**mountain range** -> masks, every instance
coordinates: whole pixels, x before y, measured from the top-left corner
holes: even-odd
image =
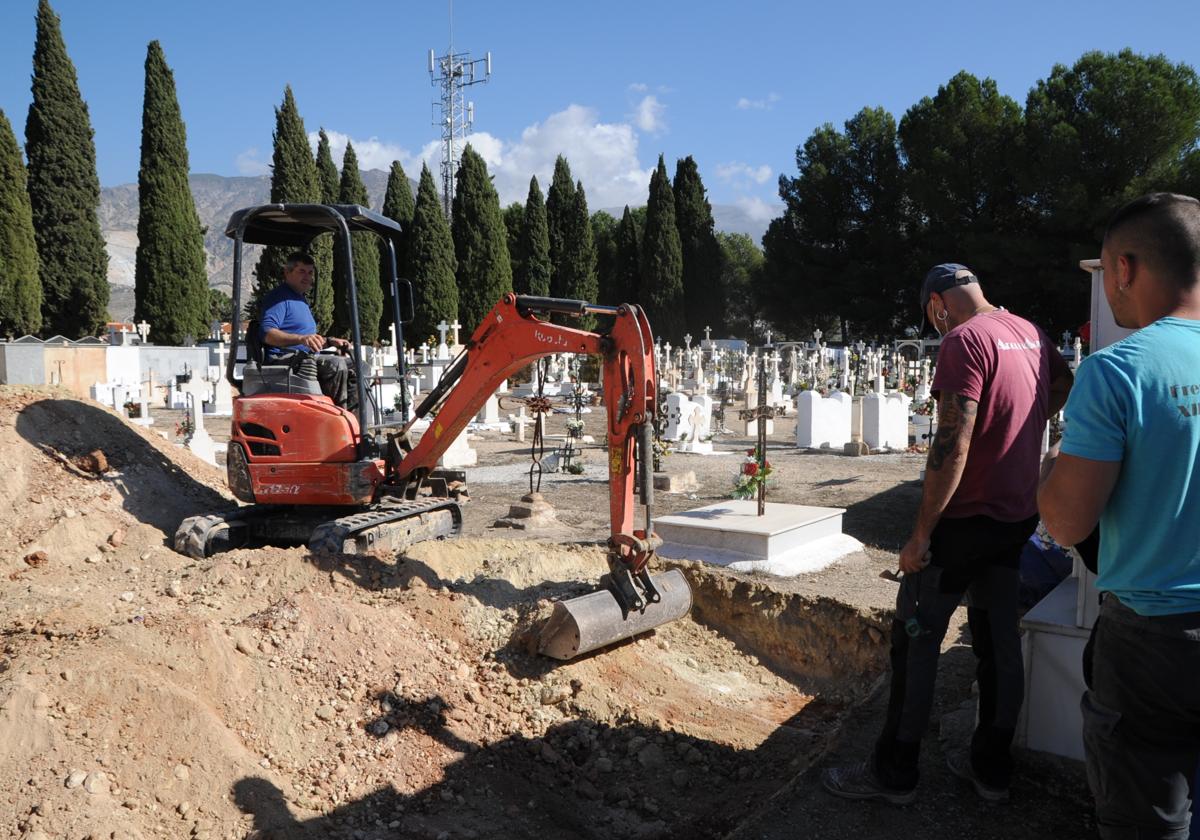
[[[270,195],[270,176],[223,176],[211,174],[192,174],[189,180],[198,215],[205,232],[206,269],[210,286],[229,292],[231,287],[233,247],[232,240],[225,236],[225,226],[233,212],[242,208],[268,202]],[[99,220],[109,257],[108,278],[111,292],[109,310],[114,320],[132,319],[134,304],[134,271],[137,240],[138,190],[136,183],[102,188],[99,212]],[[752,217],[737,205],[713,205],[714,222],[718,230],[749,235],[758,243],[768,224]],[[380,169],[361,172],[372,208],[379,209],[382,205],[388,174]],[[258,259],[258,246],[246,246],[244,264],[249,271]],[[623,208],[604,208],[619,219]]]

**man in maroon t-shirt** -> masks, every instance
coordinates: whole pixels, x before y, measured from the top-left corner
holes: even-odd
[[[971,782],[979,795],[991,801],[1006,801],[1011,774],[1010,748],[1023,698],[1024,679],[1017,618],[1019,556],[1037,523],[1036,497],[1042,437],[1048,417],[1062,409],[1073,380],[1068,367],[1048,337],[1032,323],[988,303],[974,274],[963,265],[938,264],[926,275],[921,292],[922,309],[942,337],[932,389],[939,403],[937,435],[930,445],[922,499],[912,534],[900,553],[901,584],[891,638],[892,679],[887,718],[872,758],[857,766],[827,769],[823,783],[833,794],[853,799],[878,799],[904,805],[916,799],[920,742],[931,713],[939,651],[951,617],[965,593],[980,694],[977,725],[969,750],[947,756],[951,771]]]

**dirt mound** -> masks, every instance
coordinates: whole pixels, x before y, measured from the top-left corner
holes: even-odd
[[[695,568],[698,616],[569,664],[531,655],[530,634],[555,600],[590,590],[605,569],[603,548],[506,539],[420,545],[400,558],[313,557],[303,549],[240,550],[199,563],[170,550],[167,540],[181,518],[230,505],[219,472],[98,406],[41,391],[0,387],[0,443],[10,479],[0,486],[0,645],[0,835],[23,837],[589,837],[717,837],[728,832],[824,750],[850,697],[816,696],[839,660],[855,671],[882,666],[882,647],[870,633],[878,618],[849,611],[827,618],[841,628],[823,648],[790,658],[761,622],[801,621],[802,607],[780,595],[761,619],[720,610],[720,586]],[[74,459],[100,448],[111,468],[97,477]],[[815,682],[802,675],[817,663]]]

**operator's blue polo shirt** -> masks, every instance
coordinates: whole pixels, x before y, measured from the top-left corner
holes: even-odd
[[[291,334],[309,335],[317,332],[316,322],[304,297],[285,283],[276,287],[263,299],[260,326],[260,342],[270,329],[277,329]],[[280,348],[267,345],[263,343],[268,355],[275,356],[288,351],[311,352],[307,347],[301,344]]]

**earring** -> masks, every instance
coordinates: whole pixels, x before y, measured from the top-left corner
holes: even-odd
[[[936,315],[937,320],[942,321],[947,321],[948,311],[944,309]]]

